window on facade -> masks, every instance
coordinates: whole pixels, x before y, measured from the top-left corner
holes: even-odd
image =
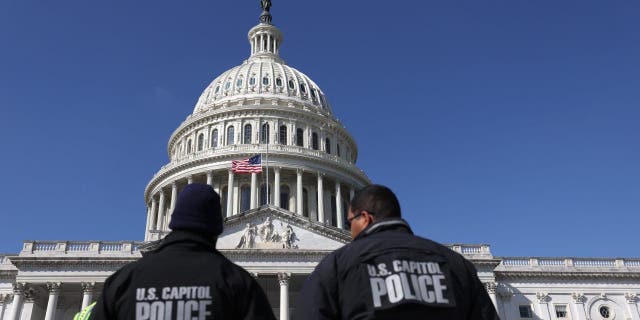
[[[268,196],[267,195],[267,188],[266,184],[262,184],[260,188],[260,205],[266,205],[267,203]],[[271,192],[271,190],[268,191]]]
[[[289,89],[293,90],[295,88],[295,84],[293,80],[289,80],[288,83],[288,85]]]
[[[247,124],[244,126],[243,139],[243,143],[246,144],[250,144],[251,142],[252,127],[251,124]]]
[[[313,132],[312,135],[312,149],[317,150],[319,149],[319,144],[318,137],[317,133]]]
[[[191,153],[192,143],[193,142],[189,139],[187,142],[187,153]]]
[[[265,77],[262,78],[262,84],[265,85],[269,85],[269,78],[265,76]]]
[[[210,146],[213,147],[217,147],[218,145],[218,131],[217,129],[213,129],[211,135],[211,140]]]
[[[311,88],[311,92],[310,94],[312,98],[313,103],[316,103],[317,105],[318,100],[317,102],[316,91],[314,88]]]
[[[279,129],[279,143],[283,145],[286,145],[287,143],[287,129],[286,125],[281,125]]]
[[[199,151],[203,150],[204,146],[204,133],[203,135],[202,133],[198,135],[197,146],[197,150]]]
[[[229,82],[228,80],[225,84],[225,90],[228,90],[230,88],[231,84],[230,80]]]
[[[229,126],[227,129],[227,145],[231,145],[235,143],[234,140],[234,128],[233,126]]]
[[[280,87],[282,87],[282,79],[278,77],[275,81],[277,86]]]
[[[251,77],[249,80],[249,84],[251,85],[255,85],[256,80],[255,77]]]
[[[269,125],[270,124],[267,123],[263,124],[261,130],[260,139],[261,143],[269,143],[269,136],[270,130]]]
[[[304,142],[304,133],[303,129],[299,128],[297,129],[296,130],[296,145],[302,147]]]
[[[336,200],[336,196],[332,194],[331,199],[331,211],[332,219],[331,224],[332,226],[336,226],[338,217],[337,214]]]
[[[331,152],[331,147],[330,140],[331,139],[327,138],[325,140],[325,149],[326,153],[330,154]]]
[[[530,305],[520,305],[519,308],[520,318],[533,318],[532,310]]]
[[[217,86],[216,87],[214,93],[216,93],[216,95],[219,91],[220,87],[219,85]]]
[[[245,185],[241,187],[240,196],[241,196],[240,203],[240,212],[242,212],[246,211],[250,209],[250,200],[251,194],[250,187],[246,185]]]
[[[284,185],[282,187],[281,185],[280,196],[280,207],[286,210],[289,210],[289,206],[290,190],[288,186]]]
[[[556,318],[566,318],[567,316],[567,306],[565,305],[555,305],[555,310]]]
[[[302,93],[306,93],[306,87],[305,85],[301,83],[300,86],[300,90]]]
[[[305,217],[309,217],[309,203],[308,192],[306,188],[303,188],[303,207],[302,209],[304,218]]]
[[[236,87],[239,88],[241,87],[243,83],[243,79],[242,78],[238,78],[236,82]]]
[[[228,189],[226,186],[222,188],[221,193],[221,201],[222,213],[223,217],[226,217],[227,215],[227,201]]]
[[[608,306],[602,306],[599,308],[599,312],[602,317],[606,319],[610,318],[611,316],[610,310]]]

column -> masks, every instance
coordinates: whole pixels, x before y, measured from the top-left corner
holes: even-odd
[[[24,294],[24,304],[23,302],[20,318],[25,319],[32,319],[33,317],[33,313],[35,306],[35,291],[34,289],[29,287],[25,287]]]
[[[586,320],[587,318],[586,312],[584,307],[584,303],[586,299],[583,293],[573,292],[572,294],[574,310],[574,314],[576,315],[576,320]]]
[[[318,222],[325,223],[324,212],[324,205],[323,184],[323,178],[321,173],[318,173],[317,178],[317,194],[318,202],[317,206]]]
[[[273,194],[274,200],[274,204],[277,208],[281,206],[280,200],[280,168],[274,168],[274,190]]]
[[[95,282],[84,282],[80,285],[82,285],[82,291],[83,295],[82,302],[81,310],[82,310],[91,304],[93,297],[93,293],[95,286]]]
[[[0,294],[0,319],[3,319],[4,317],[6,305],[9,298],[9,294]]]
[[[172,186],[170,208],[168,215],[169,219],[168,219],[170,222],[171,217],[176,205],[178,191],[177,190],[177,184],[175,180],[173,183],[172,181]]]
[[[49,292],[49,296],[45,316],[45,320],[54,320],[57,307],[57,302],[60,290],[60,283],[47,283],[46,286]]]
[[[303,195],[302,176],[302,172],[301,170],[297,170],[297,174],[296,193],[296,211],[299,215],[303,215],[303,198],[302,200]]]
[[[257,207],[257,191],[256,193],[257,187],[257,173],[253,172],[251,174],[250,199],[250,209],[253,209]]]
[[[289,300],[288,283],[290,278],[290,274],[284,273],[279,273],[278,278],[280,286],[280,315],[279,320],[289,320]]]
[[[640,319],[640,313],[637,304],[638,298],[636,293],[632,293],[628,292],[624,294],[626,301],[628,305],[628,310],[630,317],[630,319],[635,320],[636,320]]]
[[[152,196],[151,212],[150,216],[151,216],[150,221],[149,230],[155,229],[156,228],[157,214],[157,202],[155,198],[153,197]]]
[[[550,320],[551,318],[549,313],[548,304],[549,297],[548,293],[544,292],[539,292],[535,294],[538,301],[537,308],[538,306],[538,314],[540,318],[541,319],[546,320]]]
[[[213,173],[212,171],[208,171],[206,174],[207,184],[208,185],[213,186],[211,187],[215,187],[213,185]]]
[[[511,319],[512,317],[516,317],[516,311],[512,310],[514,309],[511,305],[510,301],[513,295],[512,290],[505,286],[501,286],[497,291],[497,295],[498,295],[501,307],[498,311],[497,309],[500,319]]]
[[[486,289],[494,306],[495,309],[498,310],[498,307],[496,299],[496,294],[497,284],[494,282],[487,282],[485,283],[484,284]]]
[[[163,228],[165,206],[165,198],[164,193],[162,189],[161,188],[159,192],[160,194],[159,204],[158,213],[157,226],[157,230],[161,231]]]
[[[227,207],[226,214],[227,212],[227,217],[231,217],[233,212],[233,205],[232,207],[233,201],[233,192],[234,174],[231,169],[228,172],[228,180],[227,201]]]
[[[191,175],[187,177],[187,184],[192,184],[193,182],[193,175],[192,177]]]
[[[150,207],[147,203],[148,207],[146,220],[145,233],[145,240],[149,240],[147,238],[148,231],[152,228],[150,228],[151,218],[152,220],[151,216],[152,212],[151,211],[151,205]],[[2,319],[1,316],[0,319]]]
[[[13,286],[13,298],[11,310],[9,320],[19,320],[21,312],[24,295],[25,283],[15,283]]]
[[[341,191],[341,187],[340,182],[336,180],[335,184],[336,194],[336,204],[337,222],[337,226],[339,229],[343,229],[343,221],[344,219],[342,207]]]

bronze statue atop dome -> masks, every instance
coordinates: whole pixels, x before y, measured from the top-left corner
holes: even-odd
[[[271,4],[271,0],[261,0],[260,3],[261,7],[263,10],[261,15],[260,16],[260,23],[264,23],[271,24],[272,18],[270,12]]]

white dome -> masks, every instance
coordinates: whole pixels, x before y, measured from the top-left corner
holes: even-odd
[[[287,65],[278,55],[280,44],[282,40],[282,36],[279,30],[271,24],[261,23],[250,30],[248,35],[251,46],[251,56],[240,65],[226,71],[211,82],[203,92],[195,105],[194,114],[226,107],[229,102],[253,97],[285,99],[304,105],[305,109],[332,116],[332,112],[326,97],[322,91],[311,79],[301,72]]]

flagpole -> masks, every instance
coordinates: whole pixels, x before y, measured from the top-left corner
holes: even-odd
[[[266,200],[266,204],[268,205],[270,204],[269,191],[269,158],[268,160],[269,154],[269,130],[267,130],[266,137],[265,141],[266,141],[267,146],[266,147],[266,171],[267,169],[266,178],[266,195],[267,199]]]

